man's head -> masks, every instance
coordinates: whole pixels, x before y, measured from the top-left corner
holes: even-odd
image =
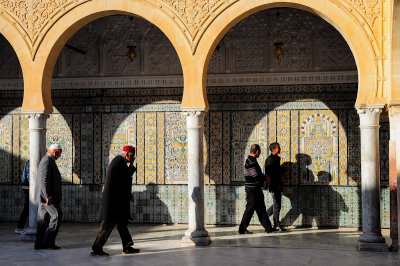
[[[56,160],[61,156],[62,152],[62,148],[60,144],[52,144],[48,149],[48,154],[49,154]]]
[[[257,144],[252,144],[250,150],[250,155],[256,158],[258,158],[259,157],[261,153],[261,149],[259,145]]]
[[[275,142],[273,144],[272,142],[269,146],[269,148],[272,154],[275,155],[279,154],[280,152],[280,147],[279,143]]]
[[[135,160],[135,148],[132,146],[124,146],[122,151],[121,154],[127,161],[132,162]]]

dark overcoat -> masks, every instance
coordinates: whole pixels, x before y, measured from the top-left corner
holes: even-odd
[[[269,176],[271,180],[271,182],[269,185],[269,190],[272,192],[281,192],[282,188],[282,179],[281,181],[282,174],[282,170],[280,164],[280,162],[281,158],[277,155],[270,154],[267,158],[264,165],[265,169],[265,175]]]
[[[132,175],[137,169],[133,166],[128,167],[127,161],[120,155],[117,155],[111,162],[106,171],[106,179],[103,190],[102,201],[102,219],[107,221],[114,222],[127,221],[130,217],[130,201],[133,197],[131,192],[132,180]]]

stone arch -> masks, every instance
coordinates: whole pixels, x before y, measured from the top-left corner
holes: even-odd
[[[6,40],[7,40],[13,49],[17,56],[23,71],[24,73],[24,67],[26,64],[30,59],[30,54],[29,49],[23,37],[14,25],[15,23],[10,22],[4,15],[2,17],[0,14],[0,34],[4,36]]]
[[[378,88],[377,83],[377,78],[380,69],[375,61],[375,52],[369,36],[367,36],[361,22],[357,23],[357,19],[332,0],[328,1],[308,1],[304,0],[286,1],[271,1],[269,4],[262,0],[249,1],[240,1],[232,5],[219,15],[207,29],[199,43],[196,52],[200,63],[203,68],[201,75],[203,94],[206,94],[206,90],[205,83],[207,72],[208,63],[217,44],[228,31],[237,23],[244,18],[261,10],[276,7],[290,7],[304,10],[318,15],[336,28],[341,34],[348,44],[354,56],[358,70],[359,81],[358,94],[356,104],[370,104],[377,103]],[[187,91],[185,89],[183,104],[190,105],[185,99]]]
[[[392,61],[391,65],[392,65],[391,69],[392,73],[391,82],[391,103],[396,104],[400,104],[400,30],[399,32],[400,26],[400,1],[394,1],[393,12],[392,35]]]
[[[183,69],[188,64],[188,60],[191,52],[182,32],[169,16],[163,12],[152,3],[145,0],[133,0],[128,2],[123,0],[116,0],[112,1],[92,1],[83,3],[64,15],[48,30],[39,47],[29,68],[29,82],[25,83],[25,92],[22,110],[27,111],[38,111],[53,112],[51,96],[51,82],[53,70],[60,51],[72,35],[85,25],[94,20],[106,16],[119,14],[124,15],[134,15],[143,18],[157,26],[168,38],[177,52],[179,58]]]

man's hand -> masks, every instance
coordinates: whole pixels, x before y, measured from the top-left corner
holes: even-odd
[[[48,205],[52,204],[52,198],[50,197],[48,198],[46,198],[46,205]]]

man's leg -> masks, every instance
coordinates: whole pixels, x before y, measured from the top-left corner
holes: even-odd
[[[133,245],[133,241],[130,233],[127,226],[129,224],[126,222],[120,222],[118,223],[117,224],[117,229],[119,233],[122,243],[123,250],[125,250],[127,248],[132,246]]]
[[[244,232],[245,232],[249,224],[254,213],[255,207],[255,200],[253,188],[251,188],[245,187],[246,195],[246,208],[243,215],[241,223],[239,229],[239,233]]]
[[[17,229],[23,229],[27,219],[29,216],[29,192],[25,191],[24,192],[24,197],[25,197],[24,201],[24,205],[23,210],[21,214],[17,225]]]
[[[37,225],[36,238],[34,248],[37,249],[47,248],[46,243],[43,242],[49,222],[50,217],[46,210],[45,206],[43,203],[39,203],[37,217]]]
[[[92,247],[92,250],[96,252],[97,251],[102,251],[104,246],[114,227],[116,223],[114,222],[108,222],[104,220],[101,223],[96,239]]]
[[[50,218],[47,230],[44,237],[44,243],[46,243],[48,247],[52,248],[56,248],[55,241],[61,222],[62,218],[62,211],[60,207],[52,204],[50,205],[45,205],[46,210],[50,217]]]
[[[279,226],[280,221],[279,220],[280,213],[281,207],[281,193],[279,192],[274,192],[273,195],[273,215],[274,225],[275,227]]]
[[[257,189],[256,196],[256,207],[255,209],[260,222],[265,229],[267,233],[272,231],[271,221],[270,223],[269,217],[267,213],[265,204],[264,199],[264,195],[262,190],[260,188],[259,192]]]

